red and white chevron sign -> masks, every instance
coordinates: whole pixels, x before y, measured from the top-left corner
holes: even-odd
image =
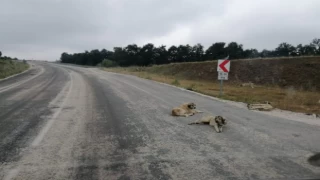
[[[226,59],[222,60],[218,60],[218,64],[217,71],[220,72],[229,72],[230,70],[230,60]]]

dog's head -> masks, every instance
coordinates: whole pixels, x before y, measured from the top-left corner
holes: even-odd
[[[227,122],[225,118],[221,116],[216,116],[215,118],[215,122],[219,125],[217,126],[223,126],[227,124]]]
[[[192,103],[188,103],[187,106],[189,109],[196,109],[196,104],[191,102]]]

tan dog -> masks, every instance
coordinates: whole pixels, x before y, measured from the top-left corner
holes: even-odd
[[[267,101],[263,104],[247,104],[248,109],[251,110],[267,111],[270,111],[274,109],[270,102]]]
[[[186,117],[191,116],[197,113],[202,113],[202,111],[195,110],[196,108],[196,107],[195,103],[185,103],[181,105],[181,106],[173,108],[172,111],[172,116],[182,116]]]
[[[209,124],[209,125],[214,127],[217,133],[221,133],[222,131],[222,127],[226,125],[227,123],[226,119],[221,116],[206,116],[194,122],[190,123],[189,124],[189,125],[198,124]]]

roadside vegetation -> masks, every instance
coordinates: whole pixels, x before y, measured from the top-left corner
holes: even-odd
[[[4,59],[0,59],[0,79],[2,79],[12,75],[20,73],[28,69],[29,67],[29,65],[24,61],[12,60]]]
[[[320,39],[315,38],[308,44],[295,46],[285,42],[281,43],[275,48],[271,50],[244,49],[242,44],[235,42],[226,43],[224,42],[218,42],[214,43],[205,50],[202,44],[188,45],[180,45],[168,47],[164,46],[156,46],[150,43],[146,44],[141,47],[135,44],[131,44],[124,47],[114,47],[112,51],[104,49],[100,50],[96,49],[89,51],[71,54],[65,52],[61,54],[60,62],[65,63],[104,67],[109,71],[134,75],[147,79],[161,82],[185,88],[190,90],[217,97],[219,96],[219,84],[216,70],[217,64],[216,60],[228,57],[231,61],[231,69],[229,75],[229,80],[224,82],[224,95],[220,98],[248,103],[269,101],[276,108],[298,112],[313,113],[320,114]],[[243,83],[254,84],[254,86],[239,86]]]
[[[274,107],[284,110],[289,110],[294,112],[313,113],[320,114],[320,89],[319,85],[320,79],[320,56],[315,59],[305,59],[305,63],[298,58],[292,61],[292,64],[287,64],[288,59],[273,59],[265,60],[264,65],[270,69],[263,70],[250,63],[241,60],[237,61],[232,61],[231,67],[238,67],[238,69],[231,69],[228,81],[224,81],[224,92],[223,96],[219,96],[220,87],[217,79],[216,62],[181,63],[177,64],[161,65],[156,65],[148,67],[127,67],[103,68],[107,71],[132,75],[184,88],[193,91],[228,100],[247,103],[262,103],[266,101],[271,102]],[[242,82],[248,82],[252,80],[254,83],[253,89],[251,86],[240,87]],[[258,68],[254,76],[250,77],[250,72],[245,68]],[[286,67],[288,71],[278,75],[276,69]],[[271,76],[268,72],[276,72],[273,76],[268,79],[264,78]],[[306,81],[306,76],[310,78]]]

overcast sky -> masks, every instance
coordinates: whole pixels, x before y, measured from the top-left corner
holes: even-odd
[[[300,43],[307,44],[314,38],[320,38],[320,0],[185,0],[0,0],[0,50],[3,54],[8,56],[28,59],[49,60],[59,59],[62,52],[74,53],[88,50],[105,48],[111,50],[116,46],[124,46],[134,43],[140,45],[150,42],[156,45],[167,45],[192,44],[200,43],[207,47],[215,42],[227,42],[235,41],[244,45],[244,48],[273,49],[281,42],[286,42],[296,45]]]

